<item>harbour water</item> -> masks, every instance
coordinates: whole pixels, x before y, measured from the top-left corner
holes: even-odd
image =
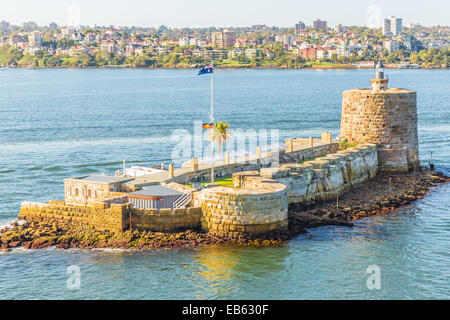
[[[110,250],[29,250],[19,249],[0,254],[0,299],[317,299],[423,299],[450,298],[450,186],[446,185],[432,191],[430,195],[391,215],[360,220],[352,227],[330,226],[312,229],[280,248],[244,248],[212,247],[189,250],[138,252]],[[193,120],[207,121],[209,106],[209,76],[198,77],[195,70],[9,69],[0,71],[0,224],[6,224],[16,219],[22,200],[45,201],[64,198],[62,178],[90,173],[112,173],[121,167],[123,156],[129,165],[152,165],[170,162],[172,149],[177,142],[171,138],[175,129],[185,129],[193,133]],[[323,131],[330,131],[336,136],[339,132],[342,91],[356,87],[368,87],[373,70],[217,70],[215,76],[216,119],[229,122],[234,129],[280,129],[280,138],[318,136]],[[428,163],[431,151],[437,168],[450,175],[450,73],[445,70],[387,70],[391,86],[418,90],[420,155],[422,163]],[[81,289],[71,290],[67,287],[68,266],[79,266],[81,274]],[[371,290],[366,286],[369,275],[366,271],[370,265],[379,266],[381,274],[381,288]]]

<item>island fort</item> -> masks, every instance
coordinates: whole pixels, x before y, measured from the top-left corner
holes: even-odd
[[[125,171],[118,176],[90,175],[64,179],[65,201],[52,201],[48,203],[22,202],[19,218],[29,221],[67,221],[88,225],[95,229],[116,232],[135,230],[170,233],[188,230],[197,230],[217,236],[224,236],[233,238],[274,234],[288,230],[288,205],[305,205],[336,198],[354,186],[361,184],[383,172],[404,173],[419,170],[416,92],[404,89],[389,88],[381,66],[378,66],[375,78],[371,80],[371,87],[367,89],[353,89],[343,92],[341,128],[341,136],[334,139],[330,133],[324,132],[321,138],[292,138],[285,141],[286,147],[276,151],[262,152],[259,147],[255,155],[233,161],[226,155],[223,162],[213,164],[215,177],[232,176],[232,186],[221,185],[200,189],[195,182],[210,179],[210,168],[193,158],[189,166],[175,169],[172,165],[166,170],[135,168],[149,172],[134,177]],[[276,167],[274,159],[280,160]]]

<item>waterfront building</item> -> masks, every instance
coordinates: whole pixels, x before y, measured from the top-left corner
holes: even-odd
[[[312,47],[308,47],[299,50],[299,55],[304,59],[313,59],[317,58],[317,52],[316,48]]]
[[[245,49],[245,54],[246,58],[250,59],[256,57],[258,55],[259,51],[259,49],[253,48],[249,48]]]
[[[238,57],[244,54],[245,51],[244,50],[239,48],[235,48],[235,49],[229,51],[227,57],[229,59],[233,59]]]
[[[369,61],[359,61],[357,64],[358,67],[365,68],[374,68],[375,66],[375,61],[371,60],[367,60]]]
[[[227,29],[225,29],[219,32],[213,32],[211,37],[212,41],[212,45],[213,47],[224,48],[233,47],[233,46],[235,42],[235,34]]]
[[[326,31],[327,27],[327,21],[323,21],[319,19],[313,21],[313,28],[317,31],[321,30]]]
[[[213,50],[205,50],[201,51],[201,56],[204,58],[208,60],[213,59],[226,59],[228,54],[227,50],[221,49],[215,49]]]

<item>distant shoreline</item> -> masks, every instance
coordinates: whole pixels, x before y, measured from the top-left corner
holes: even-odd
[[[79,66],[77,67],[69,66],[11,66],[7,68],[30,69],[175,69],[181,69],[179,70],[188,69],[196,69],[201,67],[199,66],[172,66],[160,67],[162,66],[154,67],[136,67],[124,65],[120,65],[116,66]],[[374,69],[371,67],[362,66],[357,66],[349,64],[344,64],[340,65],[324,65],[302,66],[286,67],[288,66],[215,66],[215,68],[220,69],[284,69],[288,70],[305,69],[309,70],[312,69]],[[440,69],[445,70],[450,68],[448,67],[429,67],[407,68],[402,68],[396,65],[385,65],[384,67],[387,69]]]

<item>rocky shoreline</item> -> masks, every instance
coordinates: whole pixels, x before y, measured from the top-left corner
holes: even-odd
[[[372,179],[355,187],[331,201],[290,205],[289,210],[289,223],[290,227],[289,234],[290,239],[308,228],[326,225],[353,225],[352,221],[370,216],[388,214],[415,201],[424,197],[432,187],[450,182],[450,178],[442,173],[437,171],[430,171],[424,167],[420,172],[407,174],[380,173]]]
[[[321,201],[304,204],[294,204],[289,206],[289,226],[288,231],[257,238],[243,238],[235,239],[216,236],[196,230],[192,230],[176,233],[166,233],[146,231],[130,230],[120,233],[116,233],[108,231],[100,231],[88,226],[66,221],[40,220],[21,223],[13,222],[10,227],[0,230],[0,247],[2,251],[9,251],[14,248],[21,247],[28,249],[39,249],[55,246],[60,249],[77,248],[83,249],[108,248],[146,250],[163,249],[190,248],[208,245],[267,246],[280,246],[290,239],[307,232],[307,228],[329,225],[336,225],[353,226],[353,220],[374,215],[387,214],[397,209],[425,196],[431,187],[445,183],[450,182],[450,178],[437,171],[429,171],[424,166],[420,172],[405,174],[380,173],[374,178],[353,188],[332,201]]]

